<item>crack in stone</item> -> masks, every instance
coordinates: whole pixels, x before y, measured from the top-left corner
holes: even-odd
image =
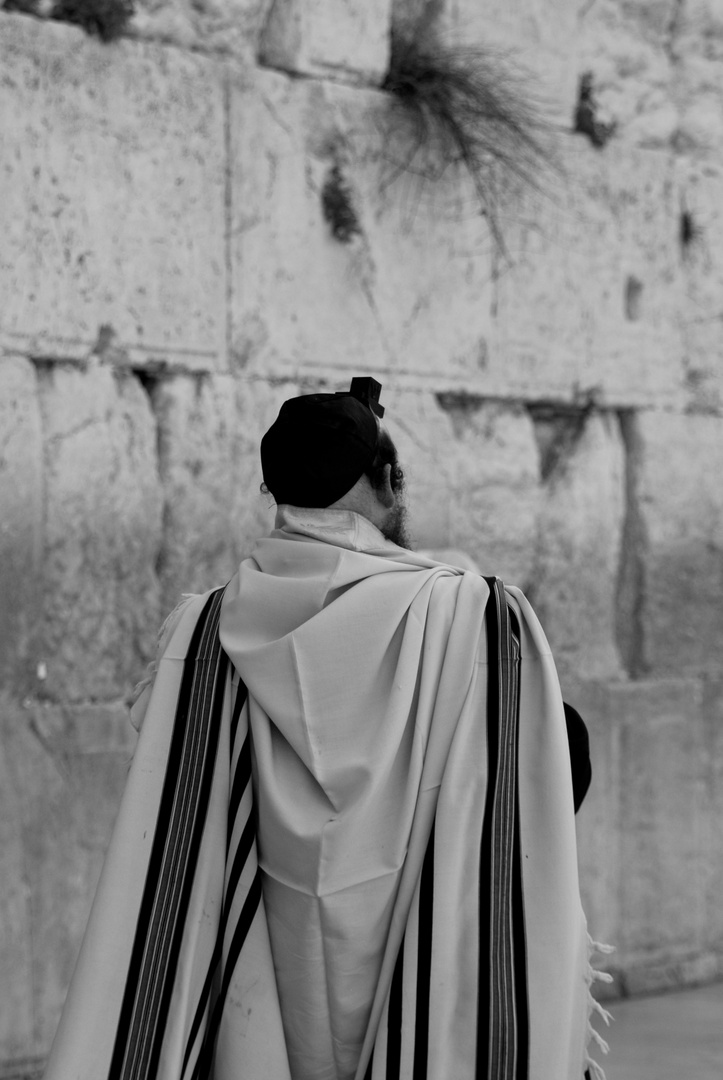
[[[671,64],[676,64],[679,59],[675,50],[676,41],[682,20],[682,13],[686,0],[674,0],[672,12],[666,29],[666,33],[663,42],[663,50]]]
[[[642,678],[648,670],[643,616],[646,596],[646,559],[648,544],[647,532],[641,511],[639,486],[642,451],[637,413],[631,409],[622,409],[618,414],[625,455],[625,507],[616,592],[615,626],[619,653],[630,677],[634,679]]]
[[[227,79],[223,88],[225,173],[224,178],[224,204],[225,226],[224,248],[226,279],[225,299],[226,303],[226,366],[228,366],[232,348],[233,332],[233,198],[232,153],[231,94],[231,87]]]
[[[540,479],[543,484],[549,483],[556,474],[565,470],[569,459],[584,433],[588,418],[595,407],[594,403],[591,399],[583,406],[575,406],[546,403],[528,404],[528,411],[533,423],[534,432],[540,454]]]

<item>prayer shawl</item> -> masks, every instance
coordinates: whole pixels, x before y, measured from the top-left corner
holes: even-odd
[[[260,541],[227,588],[187,599],[166,627],[155,678],[138,704],[145,718],[76,970],[46,1072],[50,1080],[581,1080],[588,1058],[591,971],[585,922],[579,899],[570,765],[561,696],[549,647],[531,608],[519,590],[396,547],[355,513],[282,508],[273,535]]]

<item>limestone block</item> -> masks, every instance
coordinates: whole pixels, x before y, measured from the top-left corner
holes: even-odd
[[[671,672],[720,671],[723,664],[720,641],[723,594],[723,490],[720,479],[723,474],[723,419],[713,416],[647,412],[639,416],[638,441],[635,445],[638,505],[645,540],[640,605],[640,623],[643,669],[662,674]]]
[[[0,970],[2,974],[2,1008],[0,1012],[0,1060],[21,1056],[32,1049],[33,1027],[32,968],[30,900],[28,883],[24,870],[23,841],[19,806],[12,785],[5,744],[0,741],[0,922],[2,929],[0,936]]]
[[[720,956],[714,953],[706,952],[701,954],[682,958],[676,957],[658,963],[647,960],[631,964],[624,973],[624,996],[631,996],[657,994],[686,987],[704,986],[720,979],[723,967]]]
[[[21,357],[0,357],[0,593],[3,599],[0,605],[0,672],[5,686],[16,686],[20,693],[27,684],[41,602],[42,546],[43,534],[43,473],[41,424],[36,375],[33,365]]]
[[[662,0],[652,3],[647,0],[598,0],[582,7],[578,33],[578,64],[580,73],[592,73],[597,118],[601,123],[616,124],[616,136],[649,147],[662,147],[670,143],[677,130],[679,118],[675,89],[672,53],[680,5],[674,0]]]
[[[155,424],[148,399],[135,376],[93,363],[87,371],[51,366],[44,371],[40,380],[45,446],[46,490],[46,538],[42,650],[37,654],[47,676],[42,693],[54,699],[110,698],[124,691],[152,652],[159,616],[157,579],[154,568],[161,539],[162,493],[157,472]]]
[[[261,62],[269,66],[296,73],[359,83],[380,83],[387,71],[389,56],[389,32],[391,0],[310,0],[272,0],[270,13],[261,37],[259,51]]]
[[[547,436],[543,459],[543,473],[548,472],[542,494],[537,545],[530,596],[550,642],[559,672],[575,672],[581,678],[616,677],[622,673],[616,642],[616,596],[625,503],[625,465],[623,444],[616,416],[596,413],[589,416],[537,418],[537,427]]]
[[[295,384],[270,386],[262,381],[238,380],[224,376],[198,378],[186,376],[160,382],[153,393],[153,404],[159,428],[160,469],[165,499],[162,552],[158,562],[162,591],[162,609],[169,612],[185,592],[200,592],[228,581],[257,538],[273,529],[275,510],[271,497],[260,492],[262,478],[258,448],[263,434],[276,417],[282,401],[301,392]]]
[[[161,582],[163,610],[171,610],[183,592],[199,592],[227,581],[234,569],[233,505],[235,501],[234,484],[233,438],[236,425],[233,380],[229,377],[199,379],[183,376],[160,382],[153,392],[153,405],[159,429],[160,471],[165,499],[162,549],[158,567]]]
[[[225,354],[224,157],[223,91],[213,63],[200,56],[127,41],[105,46],[76,28],[3,13],[0,58],[3,80],[0,107],[4,166],[0,176],[0,201],[3,241],[0,257],[0,344],[37,357],[83,358],[109,339],[136,363],[152,362],[207,369],[222,366]]]
[[[136,743],[137,733],[130,722],[129,711],[124,699],[115,701],[86,703],[60,706],[44,700],[25,699],[24,707],[28,712],[32,729],[47,750],[55,757],[73,759],[81,756],[116,755],[120,761],[125,760],[130,761]]]
[[[200,48],[210,51],[234,54],[248,60],[255,56],[259,37],[272,0],[194,0],[138,0],[135,13],[130,24],[130,32],[139,37],[156,39],[186,48]]]
[[[82,751],[89,744],[82,730],[90,726],[90,716],[75,718],[72,709],[27,702],[22,708],[3,701],[3,742],[23,848],[23,882],[30,895],[31,926],[26,945],[32,945],[34,1028],[24,1054],[47,1053],[70,980],[127,773],[129,752],[113,748],[124,738],[117,729],[127,726],[127,715],[122,703],[100,707],[91,753]]]
[[[673,177],[672,159],[663,152],[626,150],[612,144],[602,155],[577,137],[568,141],[564,163],[567,172],[557,196],[557,205],[541,204],[537,223],[523,215],[521,225],[511,224],[506,237],[511,265],[499,277],[496,294],[497,330],[487,369],[489,386],[530,397],[593,400],[602,404],[668,404],[680,400],[682,379],[681,313],[684,303],[678,244],[679,208]]]
[[[440,400],[427,393],[391,391],[383,393],[386,406],[385,423],[397,447],[407,483],[411,535],[418,547],[436,549],[454,548],[466,553],[485,574],[496,574],[510,584],[526,587],[530,576],[540,494],[538,453],[531,421],[524,409],[444,395]]]
[[[573,112],[577,89],[576,53],[578,26],[578,4],[570,0],[544,6],[497,0],[393,0],[393,27],[395,36],[403,40],[413,39],[422,33],[448,44],[483,47],[519,77],[520,90],[545,115],[567,125]]]
[[[705,849],[703,825],[705,760],[700,698],[697,682],[667,679],[658,682],[630,684],[620,688],[615,700],[621,723],[621,787],[622,852],[620,958],[632,964],[643,957],[663,960],[689,955],[700,950],[705,937],[705,865],[711,854]]]
[[[705,884],[707,944],[723,955],[723,905],[719,902],[723,891],[723,808],[723,683],[717,678],[703,681],[704,750],[707,772],[707,781],[703,824],[708,833],[704,835],[708,856],[705,866]]]
[[[684,354],[686,405],[689,410],[721,414],[723,410],[723,366],[721,362],[721,324],[723,320],[723,170],[714,163],[681,158],[678,165],[681,212],[681,261],[685,283],[686,303],[682,321]],[[684,220],[682,214],[687,214],[687,233],[683,234]]]
[[[678,145],[698,153],[718,155],[723,144],[723,90],[721,86],[721,73],[723,61],[723,15],[719,0],[687,0],[680,6],[673,47],[676,60],[676,87],[680,108],[680,118],[677,139]]]
[[[427,193],[412,176],[392,182],[396,144],[390,130],[394,110],[386,95],[261,72],[251,84],[233,86],[231,105],[232,211],[232,365],[247,374],[338,379],[341,371],[371,370],[416,382],[426,378],[452,386],[482,378],[491,323],[491,243],[486,224],[472,212],[461,213],[443,193]],[[358,229],[346,242],[335,238],[322,210],[322,191],[336,169],[342,174]]]

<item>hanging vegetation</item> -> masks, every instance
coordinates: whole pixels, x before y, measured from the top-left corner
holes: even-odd
[[[504,251],[501,214],[504,204],[527,189],[549,194],[552,180],[562,171],[552,145],[552,127],[526,88],[532,77],[524,72],[505,55],[480,46],[447,45],[426,34],[393,42],[390,67],[382,87],[392,95],[396,107],[388,111],[391,129],[387,143],[395,146],[392,179],[404,172],[433,183],[450,174],[471,179],[477,208],[487,219],[498,248]]]
[[[574,121],[574,129],[576,133],[583,134],[588,137],[593,146],[601,150],[616,131],[616,125],[614,121],[607,123],[600,120],[597,115],[598,107],[595,95],[593,76],[591,72],[585,72],[580,79],[578,97]]]
[[[353,201],[353,194],[350,186],[343,174],[340,162],[335,162],[328,172],[322,190],[321,196],[323,216],[329,225],[333,236],[342,243],[349,243],[362,232]]]
[[[124,34],[134,13],[134,0],[57,0],[51,12],[51,18],[81,26],[88,34],[98,36],[103,42],[111,42]]]
[[[39,0],[5,0],[0,7],[3,10],[9,12],[17,12],[25,14],[37,16],[40,14],[39,9]]]

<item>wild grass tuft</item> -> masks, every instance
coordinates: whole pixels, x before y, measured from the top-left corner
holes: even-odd
[[[448,45],[427,36],[394,41],[389,71],[382,87],[391,94],[397,107],[389,111],[390,143],[396,148],[392,180],[404,172],[433,183],[446,177],[466,175],[471,181],[478,209],[485,216],[498,247],[504,252],[501,215],[504,205],[527,189],[549,194],[552,179],[562,171],[552,146],[552,126],[529,91],[533,77],[502,52],[480,46]]]

